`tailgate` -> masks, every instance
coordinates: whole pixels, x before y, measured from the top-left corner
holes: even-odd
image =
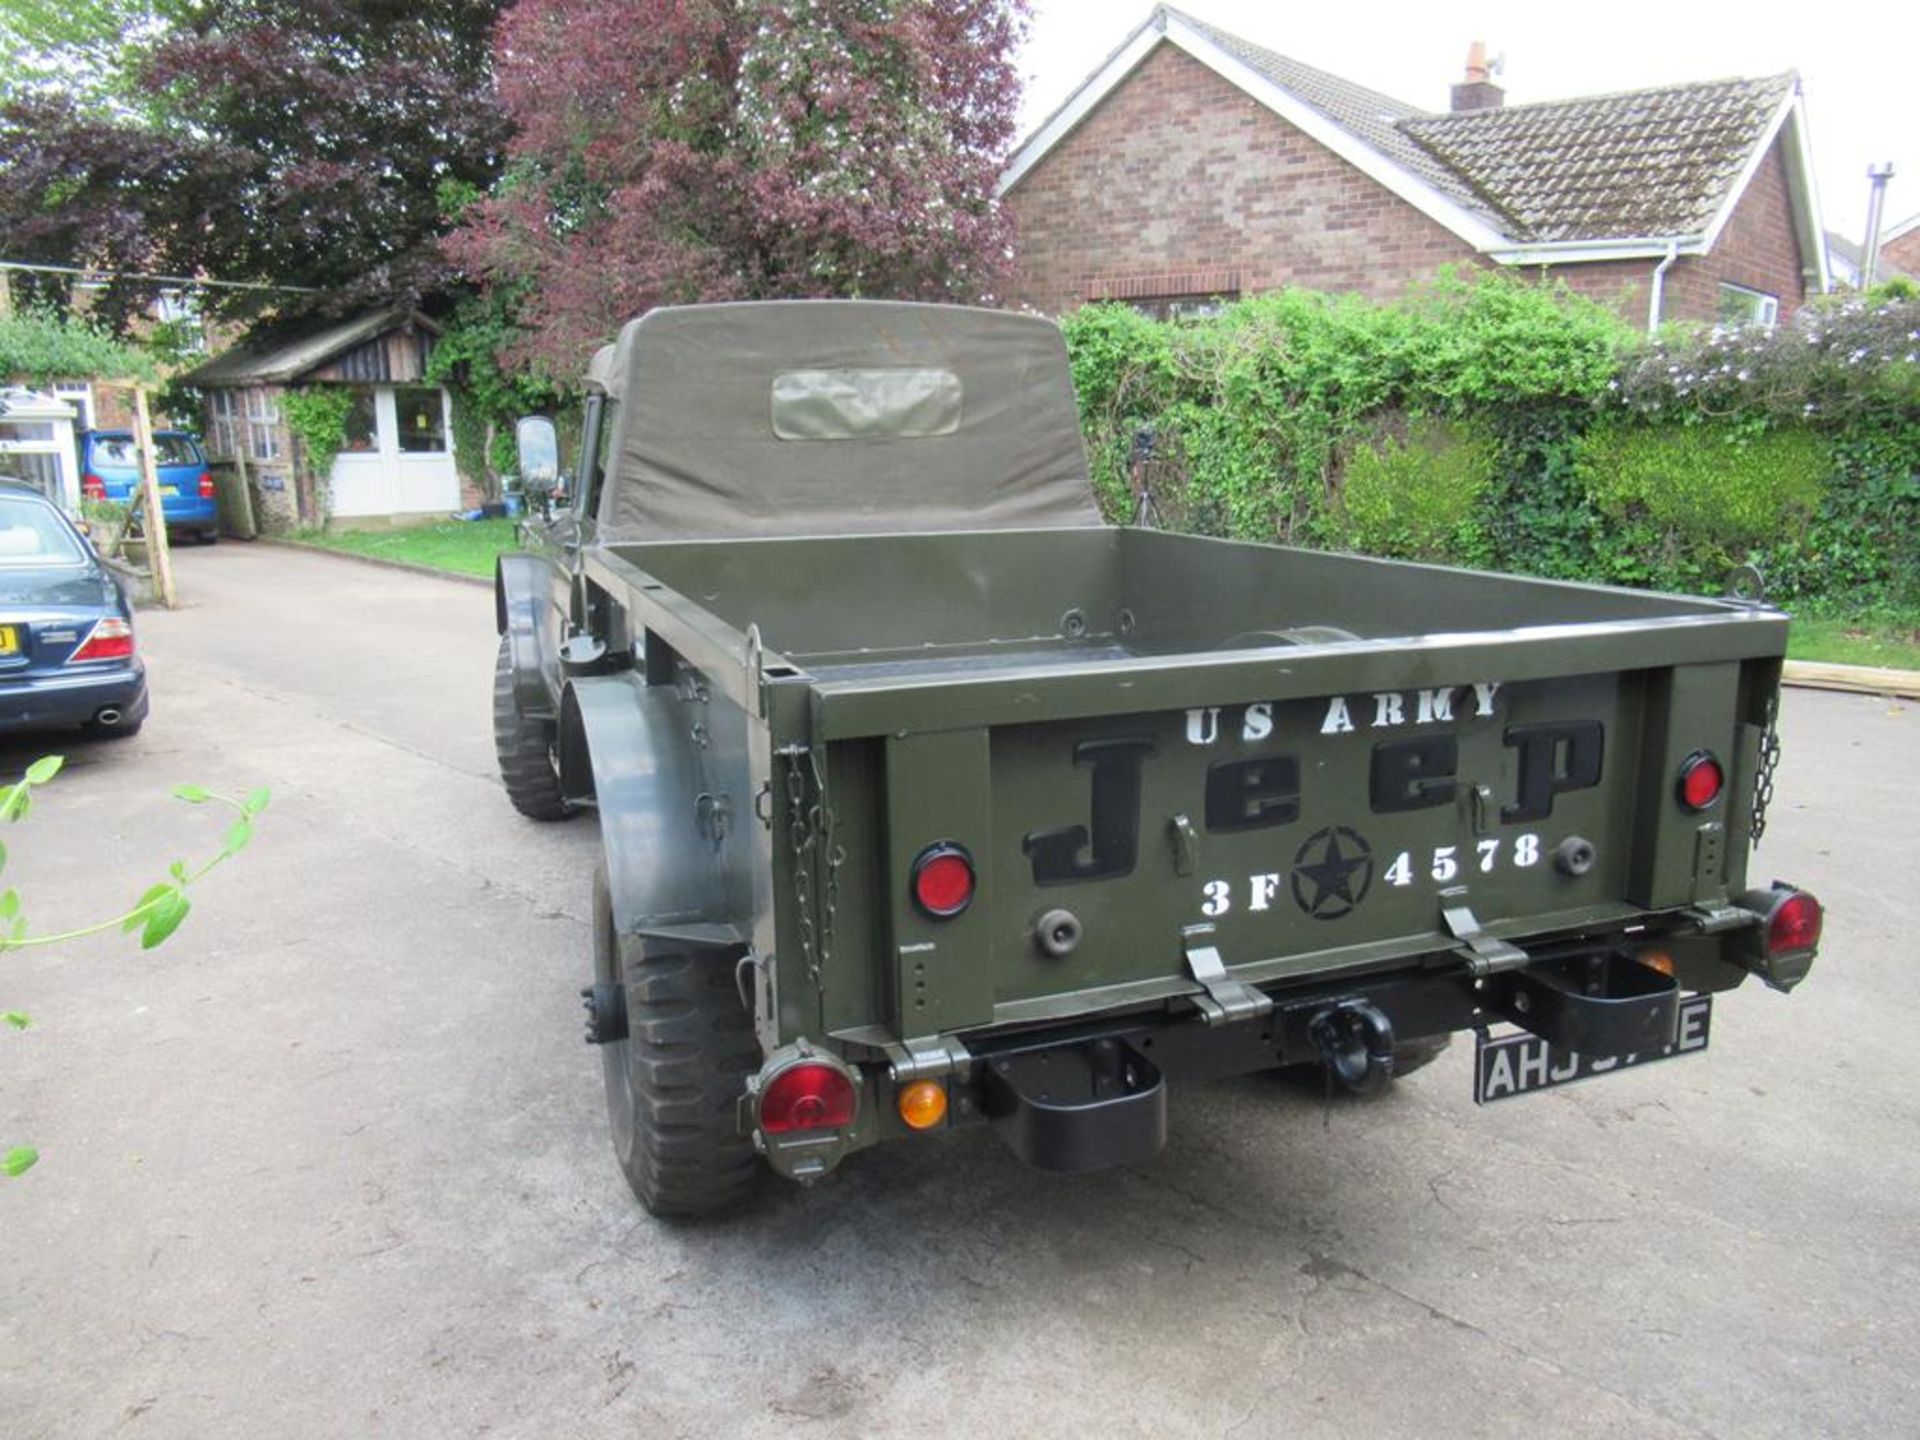
[[[1198,926],[1236,979],[1261,982],[1381,966],[1454,947],[1462,919],[1506,939],[1618,923],[1640,911],[1718,898],[1742,878],[1758,725],[1743,722],[1778,671],[1765,659],[1501,682],[1484,681],[1008,725],[945,739],[940,763],[902,738],[887,769],[894,896],[901,898],[911,858],[927,838],[964,844],[980,867],[980,891],[970,912],[945,922],[893,906],[896,948],[903,1033],[1052,1018],[1193,991],[1184,952]],[[1721,797],[1701,811],[1687,808],[1677,777],[1697,754],[1711,755],[1727,779]],[[1035,937],[1039,919],[1070,915],[1081,938],[1067,953],[1053,953]]]

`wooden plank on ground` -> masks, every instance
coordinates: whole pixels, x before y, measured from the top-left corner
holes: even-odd
[[[1805,687],[1920,699],[1920,671],[1891,668],[1878,668],[1790,660],[1785,663],[1783,678],[1786,684]]]

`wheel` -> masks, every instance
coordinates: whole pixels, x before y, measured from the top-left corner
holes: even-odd
[[[693,947],[669,949],[615,931],[604,864],[596,869],[594,888],[594,978],[599,984],[618,983],[625,988],[628,1037],[600,1045],[614,1150],[629,1183],[642,1205],[655,1216],[690,1217],[716,1213],[745,1201],[761,1175],[750,1137],[738,1134],[737,1103],[760,1059],[752,1022],[734,980],[739,950]]]
[[[549,722],[529,721],[520,715],[515,699],[509,640],[501,636],[493,683],[493,724],[497,758],[505,790],[512,805],[523,815],[538,821],[555,821],[569,817],[577,810],[563,795],[553,752],[554,726]]]
[[[202,545],[212,545],[217,544],[220,537],[217,531],[211,530],[203,530],[196,533],[196,543]]]

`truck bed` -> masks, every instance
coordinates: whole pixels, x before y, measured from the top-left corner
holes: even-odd
[[[1402,965],[1467,945],[1462,930],[1524,943],[1617,925],[1650,911],[1721,902],[1743,881],[1757,753],[1787,631],[1784,615],[1739,603],[1487,574],[1129,529],[1093,528],[614,545],[589,560],[590,578],[620,594],[625,612],[761,724],[776,838],[790,822],[789,783],[827,816],[839,869],[774,845],[773,920],[757,942],[791,958],[800,943],[797,910],[833,887],[840,915],[891,915],[889,927],[842,926],[812,986],[782,989],[782,1033],[896,1040],[1050,1020],[1197,993],[1191,948],[1202,933],[1234,979],[1259,984]],[[965,844],[980,872],[974,909],[956,922],[929,921],[906,898],[914,857],[944,840]],[[1695,751],[1711,751],[1727,769],[1729,802],[1708,818],[1675,813],[1673,776]],[[1086,937],[1067,965],[1036,948],[1036,915],[1070,910]],[[1556,858],[1567,845],[1590,847],[1594,862],[1575,873]],[[805,781],[782,780],[779,757],[805,754]],[[811,871],[795,899],[785,865]]]
[[[756,623],[766,648],[813,672],[957,658],[986,663],[1081,663],[1339,642],[1341,636],[1298,633],[1326,626],[1356,640],[1405,642],[1459,634],[1570,625],[1754,620],[1752,608],[1729,602],[1442,568],[1132,529],[1104,528],[615,545],[609,551],[740,631]]]

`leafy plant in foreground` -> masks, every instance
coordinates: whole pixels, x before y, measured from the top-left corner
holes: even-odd
[[[174,796],[189,803],[226,806],[234,815],[215,854],[197,865],[178,859],[169,866],[167,878],[149,887],[127,911],[100,922],[49,934],[31,934],[19,890],[9,887],[0,891],[0,951],[58,944],[117,928],[126,934],[138,930],[143,951],[156,948],[176,932],[192,908],[187,891],[217,867],[244,849],[252,838],[256,821],[269,805],[270,791],[260,786],[241,800],[186,783],[175,788]],[[29,817],[34,801],[33,790],[51,781],[64,766],[64,757],[55,755],[34,760],[17,783],[0,788],[0,822],[16,823]],[[0,1152],[0,1173],[16,1178],[38,1162],[38,1151],[31,1146],[17,1145]],[[32,1019],[21,1011],[0,1011],[0,1021],[15,1030],[29,1029]],[[0,843],[0,869],[4,869],[8,851]]]

